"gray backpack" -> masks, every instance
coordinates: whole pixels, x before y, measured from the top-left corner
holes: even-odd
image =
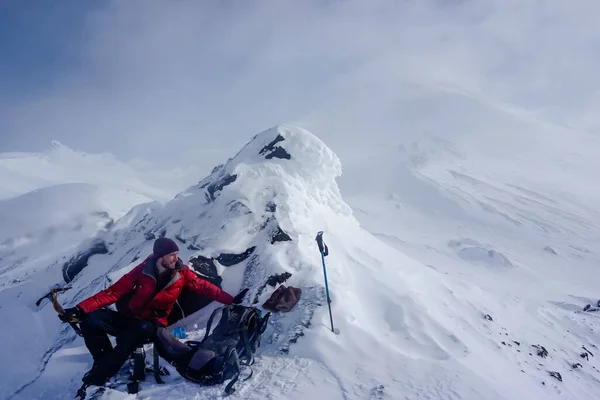
[[[252,372],[251,366],[254,362],[254,354],[260,345],[261,337],[267,327],[270,311],[263,315],[257,308],[240,305],[228,305],[216,309],[209,318],[205,335],[202,341],[188,341],[181,343],[165,330],[159,329],[157,336],[157,344],[160,355],[176,367],[177,371],[186,379],[204,385],[212,385],[221,384],[231,379],[224,390],[229,395],[235,391],[233,387],[238,380],[242,371],[246,368],[250,369],[250,375],[243,380],[251,378]],[[215,317],[221,312],[221,317],[213,332],[211,330]]]

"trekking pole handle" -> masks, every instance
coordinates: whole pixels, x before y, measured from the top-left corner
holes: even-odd
[[[316,240],[320,251],[324,257],[328,255],[328,249],[326,245],[323,241],[323,231],[319,231],[315,239]]]

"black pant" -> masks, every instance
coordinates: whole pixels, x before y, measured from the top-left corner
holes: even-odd
[[[159,323],[137,319],[109,309],[100,309],[89,314],[82,320],[80,326],[86,346],[94,358],[94,366],[83,378],[84,383],[92,385],[102,385],[111,377],[116,374],[132,353],[139,347],[154,340]],[[108,334],[116,337],[116,345],[113,350]]]

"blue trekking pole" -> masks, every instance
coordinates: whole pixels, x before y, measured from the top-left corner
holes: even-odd
[[[319,231],[316,237],[316,240],[321,254],[324,276],[327,299],[331,324],[331,329],[335,334],[331,309],[331,301],[329,293],[327,277],[326,268],[324,257],[328,255],[328,249],[326,245],[323,241],[323,231]]]

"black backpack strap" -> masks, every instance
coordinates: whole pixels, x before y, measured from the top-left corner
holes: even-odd
[[[157,384],[163,384],[164,382],[160,376],[160,369],[159,358],[158,349],[156,348],[156,344],[154,345],[153,354],[153,372],[155,380]]]
[[[268,321],[271,315],[271,312],[267,312],[266,314],[259,319],[259,325],[257,329],[255,343],[256,341],[256,348],[260,347],[263,333],[265,332],[268,326]]]
[[[235,365],[237,366],[237,371],[235,375],[231,380],[225,387],[225,394],[229,395],[236,391],[233,387],[239,380],[242,369],[237,351],[234,347],[230,351],[228,358],[234,358]],[[248,368],[250,370],[250,374],[242,380],[242,382],[247,380],[251,378],[253,374],[252,368],[248,366],[244,366],[244,369]]]
[[[223,306],[214,310],[210,317],[209,318],[207,325],[206,331],[204,337],[200,343],[204,343],[204,342],[208,337],[209,336],[212,325],[214,318],[219,311],[223,311],[227,306]]]
[[[240,326],[242,340],[244,345],[245,351],[243,358],[247,359],[246,360],[246,365],[251,365],[254,363],[254,359],[253,352],[251,346],[249,342],[248,328],[250,320],[252,317],[256,318],[256,316],[252,310],[248,309],[244,313],[240,321],[241,327]],[[259,323],[257,320],[255,323]]]
[[[234,378],[226,385],[225,390],[225,394],[229,395],[236,391],[233,387],[238,380],[239,380],[240,372],[238,372]],[[253,374],[253,371],[251,367],[248,366],[244,367],[250,369],[250,373],[248,377],[245,378],[241,381],[243,382],[251,378]]]

